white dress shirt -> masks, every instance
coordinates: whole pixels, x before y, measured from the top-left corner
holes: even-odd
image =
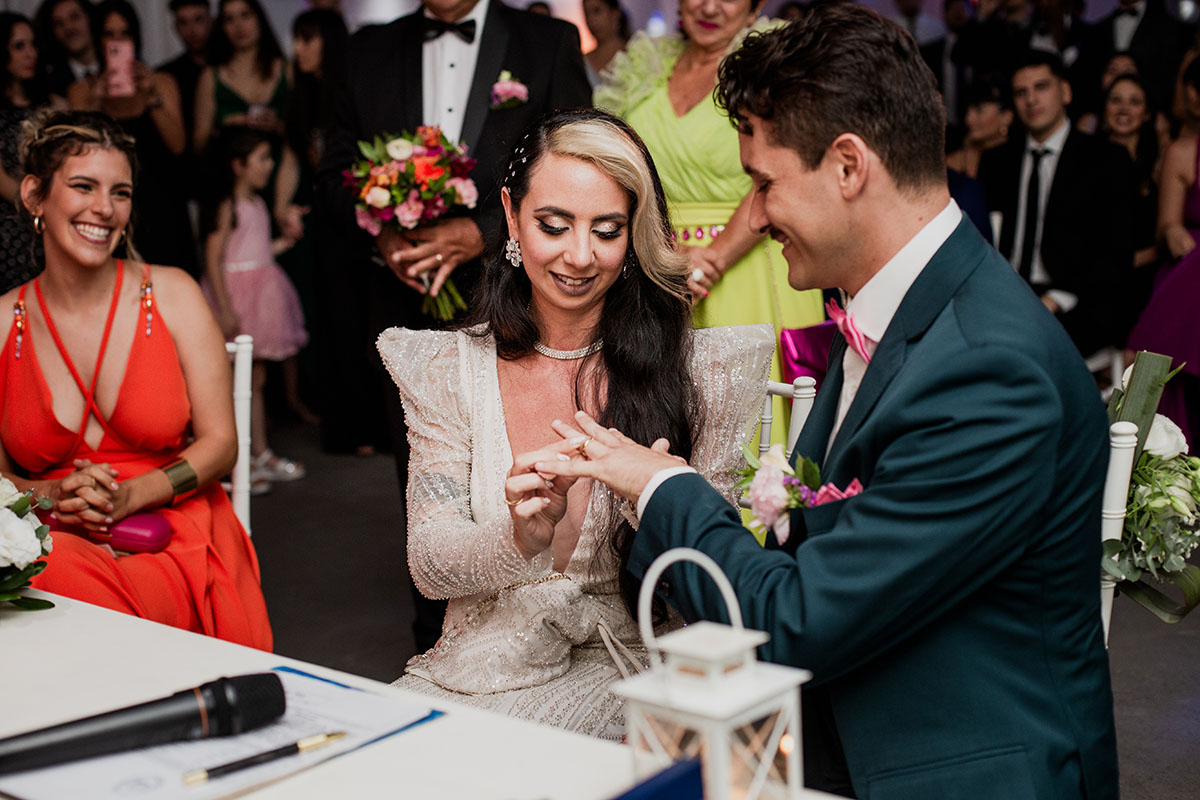
[[[962,212],[952,198],[946,207],[933,218],[888,261],[860,290],[847,304],[847,310],[855,319],[856,326],[868,340],[867,349],[873,356],[876,345],[882,338],[903,299],[928,262],[954,231],[962,219]],[[847,347],[843,359],[843,380],[835,424],[828,438],[831,445],[861,383],[867,364],[852,348]],[[636,504],[639,521],[653,493],[670,477],[696,470],[686,466],[676,466],[663,469],[653,475],[644,488]]]
[[[452,142],[458,142],[461,138],[464,119],[490,0],[480,0],[466,17],[458,22],[474,20],[476,24],[475,37],[472,43],[466,43],[456,34],[449,32],[423,44],[422,125],[439,125],[444,135]],[[434,18],[427,10],[424,16]]]
[[[1046,209],[1060,156],[1070,131],[1070,122],[1065,118],[1060,126],[1043,142],[1038,143],[1031,137],[1027,137],[1026,147],[1022,162],[1018,192],[1012,255],[1010,261],[1019,272],[1021,253],[1025,235],[1026,199],[1033,161],[1032,151],[1039,148],[1046,151],[1039,162],[1039,208],[1032,260],[1029,271],[1030,284],[1047,286],[1051,284],[1051,279],[1042,262],[1041,247]],[[1063,311],[1070,311],[1078,302],[1077,296],[1069,292],[1051,288],[1047,293]]]
[[[954,231],[962,219],[962,212],[952,198],[947,206],[932,219],[868,280],[854,297],[846,302],[846,311],[866,340],[865,348],[872,357],[903,299],[928,262]],[[843,356],[843,379],[836,416],[826,447],[827,454],[859,389],[868,365],[854,349],[847,346]]]
[[[1138,26],[1144,17],[1147,3],[1143,0],[1132,7],[1136,13],[1131,15],[1118,13],[1114,21],[1113,31],[1115,52],[1123,52],[1128,50]]]

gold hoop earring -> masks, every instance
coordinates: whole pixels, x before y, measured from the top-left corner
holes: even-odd
[[[36,234],[43,235],[45,227],[43,219],[40,215],[34,215],[32,219],[32,223]]]

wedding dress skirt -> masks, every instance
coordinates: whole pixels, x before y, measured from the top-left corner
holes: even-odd
[[[635,510],[600,483],[593,486],[575,552],[562,572],[553,571],[550,549],[528,560],[516,548],[503,486],[512,461],[500,394],[493,338],[464,332],[412,331],[393,327],[379,337],[378,348],[401,393],[411,445],[408,492],[408,564],[415,584],[428,597],[449,599],[442,637],[434,648],[411,659],[397,686],[458,702],[590,735],[617,740],[624,734],[623,700],[609,691],[609,683],[646,665],[646,653],[636,626],[618,591],[618,563],[609,541],[623,521],[637,528]],[[692,372],[700,395],[701,428],[690,463],[735,504],[735,471],[745,465],[741,446],[750,440],[761,406],[774,341],[770,325],[707,329],[694,332]]]

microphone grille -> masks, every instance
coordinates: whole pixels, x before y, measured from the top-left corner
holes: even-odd
[[[254,729],[273,721],[284,714],[286,707],[286,698],[282,683],[278,675],[272,672],[235,676],[227,678],[231,695],[236,698],[235,706],[240,713],[240,730],[230,731],[234,733]]]

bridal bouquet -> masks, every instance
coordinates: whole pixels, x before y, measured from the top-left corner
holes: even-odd
[[[1173,374],[1168,357],[1142,352],[1126,374],[1122,388],[1115,391],[1110,407],[1111,420],[1126,419],[1139,425],[1139,454],[1136,450],[1121,539],[1104,542],[1103,570],[1118,580],[1119,590],[1167,622],[1177,622],[1200,602],[1200,568],[1185,562],[1200,544],[1200,458],[1187,456],[1188,444],[1180,428],[1168,418],[1155,413],[1163,385]],[[1145,571],[1158,582],[1171,581],[1183,593],[1184,603],[1180,606],[1142,578]]]
[[[466,154],[467,146],[450,142],[437,126],[420,126],[414,134],[376,136],[373,141],[358,141],[358,148],[366,160],[356,162],[343,175],[346,185],[355,189],[358,200],[355,211],[357,225],[372,236],[378,236],[386,224],[405,231],[432,222],[455,207],[474,208],[478,199],[478,191],[474,182],[469,176],[476,162]],[[467,306],[452,280],[447,279],[437,298],[427,294],[422,307],[422,312],[446,321]],[[430,279],[426,274],[426,289]]]
[[[779,544],[783,545],[790,536],[790,509],[808,508],[855,496],[863,491],[862,483],[856,478],[842,491],[832,483],[820,484],[820,470],[814,462],[805,457],[799,457],[796,469],[793,469],[784,455],[782,445],[774,444],[759,460],[747,445],[743,447],[748,467],[736,472],[742,478],[737,487],[746,490],[753,518],[749,528],[759,536],[764,536],[767,530],[773,531]]]
[[[33,512],[34,507],[49,509],[53,503],[47,498],[32,499],[33,491],[22,492],[8,479],[0,477],[0,603],[7,603],[19,609],[28,610],[51,608],[54,604],[42,599],[24,597],[21,592],[29,587],[31,579],[44,570],[46,563],[38,559],[51,553],[52,543],[48,526],[42,524]]]

